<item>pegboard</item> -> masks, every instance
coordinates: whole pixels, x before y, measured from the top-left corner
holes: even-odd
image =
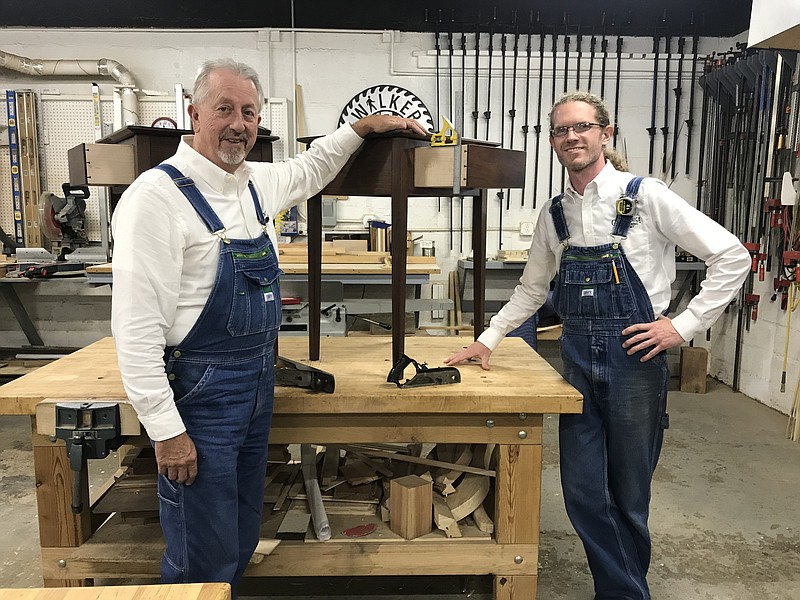
[[[87,94],[86,99],[48,97],[36,103],[40,111],[38,119],[41,126],[40,137],[40,164],[42,176],[42,190],[62,196],[61,184],[69,181],[68,150],[79,144],[94,142],[94,119],[91,95]],[[0,147],[0,225],[7,232],[13,231],[13,210],[11,188],[9,149],[6,144]],[[88,241],[101,242],[101,228],[100,217],[99,202],[106,201],[106,191],[104,187],[90,186],[90,196],[87,202],[85,227]],[[165,95],[164,99],[140,99],[139,107],[140,123],[148,125],[161,116],[175,117],[175,104],[173,99]],[[101,107],[104,135],[113,130],[113,101],[105,100],[101,102]],[[0,106],[0,124],[7,125],[7,113],[4,94]]]
[[[37,103],[40,112],[38,119],[41,126],[40,137],[40,165],[42,176],[42,190],[62,196],[61,185],[69,181],[68,150],[79,144],[94,142],[94,120],[91,94],[87,94],[85,99],[46,97]],[[273,144],[274,161],[284,160],[295,153],[287,151],[291,139],[289,131],[288,100],[283,98],[270,98],[260,114],[266,126],[281,139]],[[7,232],[13,232],[13,206],[12,202],[9,151],[8,145],[1,145],[0,150],[0,225]],[[173,96],[139,98],[139,123],[148,126],[158,117],[167,116],[175,119],[177,113]],[[90,196],[87,202],[85,227],[88,241],[101,242],[101,227],[100,218],[99,201],[106,201],[105,188],[90,185]],[[113,130],[113,100],[101,100],[101,107],[104,136]],[[7,113],[4,93],[0,102],[0,125],[7,125]]]
[[[290,137],[290,126],[288,100],[285,98],[269,98],[261,113],[262,118],[262,122],[266,122],[266,127],[271,130],[271,134],[280,138],[272,144],[273,154],[273,162],[283,161],[295,155],[288,144],[294,139],[294,135]]]

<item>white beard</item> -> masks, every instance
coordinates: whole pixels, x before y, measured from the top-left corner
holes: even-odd
[[[220,148],[216,151],[218,156],[223,163],[230,165],[239,165],[245,160],[247,153],[246,149],[242,148],[233,148],[227,151]]]

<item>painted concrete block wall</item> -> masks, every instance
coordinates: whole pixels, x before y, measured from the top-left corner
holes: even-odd
[[[390,84],[410,89],[437,116],[436,56],[433,35],[395,32],[351,32],[244,30],[205,31],[4,29],[0,38],[0,50],[37,59],[64,58],[112,58],[128,68],[145,94],[171,96],[175,83],[190,87],[197,64],[207,58],[230,56],[253,65],[261,74],[266,96],[294,98],[295,85],[302,86],[303,110],[297,132],[323,134],[334,130],[343,107],[355,94],[373,85]],[[632,172],[647,173],[652,89],[652,39],[625,37],[621,75],[618,150],[626,153]],[[535,222],[542,202],[561,189],[561,169],[555,168],[551,187],[549,173],[550,151],[545,132],[540,138],[539,181],[533,186],[535,137],[531,131],[528,135],[528,180],[523,207],[519,190],[511,193],[511,208],[503,213],[503,232],[499,231],[500,203],[494,189],[489,192],[489,227],[487,245],[489,255],[503,249],[526,249],[532,238],[519,234],[519,222]],[[762,316],[744,336],[742,358],[742,391],[784,412],[789,412],[789,394],[778,391],[783,359],[784,337],[765,333],[786,319],[780,311],[772,315],[762,300]],[[462,253],[458,229],[460,206],[456,201],[453,208],[454,246],[450,246],[450,199],[414,198],[408,226],[415,235],[434,241],[442,275],[433,279],[442,283],[471,246],[468,229],[471,201],[465,200],[466,228]],[[98,81],[104,100],[112,97],[113,82],[96,78],[46,81],[0,69],[0,89],[58,89],[61,94],[89,98],[91,79]],[[710,344],[701,335],[694,341],[711,349],[711,373],[729,384],[732,380],[736,333],[735,307],[714,328]],[[510,140],[510,81],[507,85],[505,111],[501,105],[499,49],[495,47],[492,75],[492,118],[488,138]],[[386,198],[351,198],[338,204],[340,220],[352,225],[360,222],[366,214],[392,221]],[[550,98],[563,92],[563,45],[559,42],[559,55],[553,64],[547,51],[543,74],[541,122],[546,133]],[[694,128],[693,165],[688,177],[680,167],[671,187],[691,204],[695,205],[699,125]],[[465,134],[473,138],[474,41],[468,38]],[[514,148],[522,149],[525,83],[524,70],[518,64]],[[676,100],[672,89],[678,60],[673,56],[671,89],[659,81],[656,125],[662,126],[664,95],[669,94],[672,111]],[[480,114],[486,110],[487,67],[486,40],[484,35],[478,85]],[[529,124],[532,128],[541,118],[535,114],[538,95],[538,60],[532,60]],[[449,113],[446,58],[440,61],[439,113]],[[702,39],[698,54],[728,50],[738,39]],[[613,112],[616,57],[611,53],[607,62],[606,99]],[[688,60],[684,62],[681,113],[687,113],[691,68]],[[679,133],[678,165],[683,166],[687,137],[685,126]],[[660,171],[663,135],[656,135],[656,171]],[[582,69],[583,88],[588,74],[588,51],[584,49]],[[789,371],[797,380],[797,351],[789,362]],[[593,91],[599,91],[599,60],[595,62]],[[479,118],[478,138],[487,138],[485,119]],[[699,124],[700,92],[696,90],[694,121]],[[575,88],[574,52],[567,89]],[[460,61],[457,56],[454,84],[460,90]],[[800,339],[800,318],[791,326],[794,339]],[[513,68],[511,51],[506,54],[507,78]],[[0,202],[9,202],[8,189],[0,189]],[[2,324],[0,334],[4,336],[14,327]]]
[[[14,289],[29,315],[39,335],[46,346],[66,348],[80,348],[111,335],[110,323],[111,313],[111,294],[109,285],[93,287],[80,280],[63,279],[54,281],[13,284]],[[0,347],[23,348],[30,344],[5,301],[0,301]]]

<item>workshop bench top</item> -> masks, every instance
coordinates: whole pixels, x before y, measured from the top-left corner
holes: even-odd
[[[482,370],[478,362],[458,365],[462,383],[410,388],[400,388],[385,380],[391,368],[392,339],[387,336],[322,337],[320,361],[308,362],[308,340],[304,337],[279,338],[279,355],[333,373],[336,381],[335,394],[313,393],[300,388],[276,387],[274,410],[276,414],[351,414],[521,413],[530,414],[553,413],[581,413],[582,407],[581,396],[543,359],[519,338],[506,338],[493,353],[489,371]],[[0,387],[0,415],[35,415],[37,404],[44,400],[103,400],[126,401],[112,338],[105,338]],[[419,363],[426,363],[430,368],[442,366],[443,359],[471,343],[470,336],[434,336],[418,335],[405,338],[405,353]],[[415,374],[415,366],[409,365],[404,372],[403,382]]]
[[[196,584],[171,584],[85,587],[57,588],[0,589],[0,600],[185,600],[231,600],[230,584],[224,583],[198,583]]]

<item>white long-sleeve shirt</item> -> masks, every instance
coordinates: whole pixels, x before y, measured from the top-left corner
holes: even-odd
[[[672,318],[672,324],[680,335],[687,341],[711,326],[734,297],[747,276],[751,263],[749,253],[735,236],[713,220],[692,207],[658,180],[645,178],[640,187],[637,208],[627,236],[621,243],[624,252],[648,293],[655,315],[661,314],[670,304],[671,285],[675,278],[675,245],[679,246],[705,262],[707,269],[699,294],[693,297],[684,311]],[[557,272],[563,248],[557,236],[550,211],[551,201],[547,201],[540,211],[527,262],[519,283],[507,304],[491,319],[489,328],[477,339],[493,351],[505,335],[521,324],[545,302],[551,281]],[[602,171],[589,183],[581,197],[570,184],[566,189],[562,203],[570,235],[569,244],[575,246],[595,246],[620,241],[612,236],[617,201],[633,177],[630,173],[616,171],[608,161]]]
[[[220,240],[208,230],[194,209],[165,172],[153,168],[138,177],[123,195],[113,215],[112,226],[114,242],[112,308],[112,330],[118,355],[118,361],[126,394],[151,438],[156,441],[172,438],[185,430],[165,373],[163,352],[166,345],[177,345],[185,338],[198,318],[211,292],[217,271]],[[316,140],[309,150],[288,161],[279,163],[244,163],[231,175],[192,149],[193,136],[184,136],[175,155],[167,161],[193,180],[226,228],[228,238],[256,238],[261,232],[248,182],[253,181],[264,213],[273,222],[278,213],[316,194],[330,182],[363,141],[348,124],[332,134]],[[270,238],[277,249],[276,235],[270,226]]]

